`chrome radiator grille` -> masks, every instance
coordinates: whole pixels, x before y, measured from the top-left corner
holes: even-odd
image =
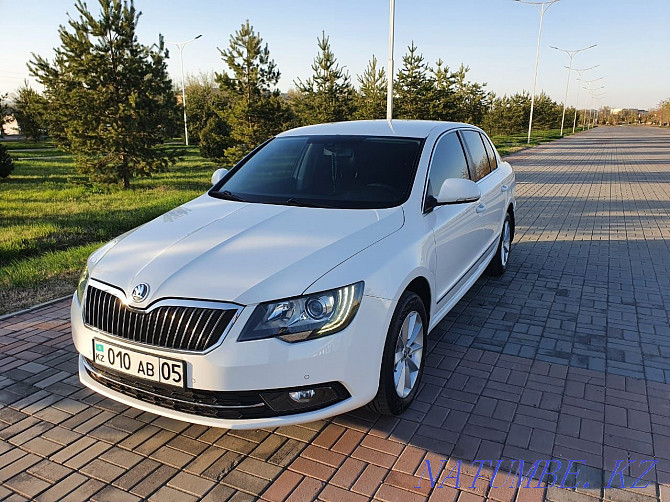
[[[160,347],[191,351],[204,351],[218,342],[237,311],[233,309],[216,309],[188,306],[160,306],[147,312],[132,310],[126,307],[119,297],[88,285],[84,309],[84,323],[109,334],[135,342]]]

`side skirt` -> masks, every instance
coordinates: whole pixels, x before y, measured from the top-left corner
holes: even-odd
[[[429,326],[428,333],[438,324],[473,285],[486,269],[497,251],[499,241],[499,237],[491,244],[483,254],[447,293],[438,301],[438,305],[443,304],[432,318]]]

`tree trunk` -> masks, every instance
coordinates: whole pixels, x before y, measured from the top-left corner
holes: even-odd
[[[130,174],[129,170],[128,163],[124,154],[122,154],[121,157],[122,166],[121,171],[123,179],[124,189],[129,189],[130,187]]]

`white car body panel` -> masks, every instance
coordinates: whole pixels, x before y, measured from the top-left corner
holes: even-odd
[[[246,203],[216,199],[206,194],[118,238],[118,243],[95,252],[88,261],[92,280],[122,289],[128,306],[140,308],[165,297],[227,302],[239,305],[241,310],[221,342],[204,353],[182,353],[163,348],[135,344],[84,325],[80,303],[75,293],[71,308],[73,339],[80,356],[80,378],[85,385],[113,399],[138,408],[192,423],[229,428],[271,427],[320,419],[357,408],[371,401],[377,393],[383,348],[394,308],[407,286],[415,279],[425,280],[430,288],[429,329],[433,329],[479,277],[495,254],[507,208],[514,207],[515,180],[511,166],[498,157],[498,168],[477,182],[483,197],[478,202],[441,206],[424,213],[425,185],[434,143],[447,131],[474,127],[464,124],[417,121],[394,121],[391,129],[386,121],[366,121],[312,126],[287,131],[279,136],[358,134],[425,138],[411,193],[404,204],[390,209],[332,209]],[[83,358],[93,359],[93,337],[158,356],[167,355],[186,361],[187,385],[196,389],[230,392],[287,388],[339,381],[352,397],[317,411],[259,419],[232,419],[210,418],[169,409],[126,396],[99,383],[88,375]],[[240,342],[236,341],[257,304],[338,288],[364,280],[365,286],[360,308],[349,326],[336,334],[298,343],[287,343],[275,338]],[[151,284],[148,298],[137,304],[129,294],[137,283]],[[479,205],[486,206],[484,211],[476,212]]]

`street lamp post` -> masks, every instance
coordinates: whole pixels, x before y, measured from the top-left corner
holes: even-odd
[[[602,79],[603,77],[602,77],[587,82],[588,87],[584,87],[589,93],[589,100],[596,100],[596,93],[594,92],[605,88],[603,86],[593,89],[590,86],[593,81]],[[588,129],[590,129],[592,124],[593,116],[593,110],[589,108],[589,116]],[[585,127],[586,125],[586,116],[585,119]]]
[[[598,101],[598,107],[595,114],[592,127],[595,127],[598,123],[599,116],[599,112],[601,105],[601,99],[607,94],[605,93],[594,94],[596,93],[593,94],[593,99]]]
[[[585,89],[589,92],[589,96],[587,100],[587,104],[590,104],[590,99],[592,98],[591,93],[595,90],[590,87],[593,82],[596,82],[601,80],[605,77],[599,77],[594,79],[588,80],[581,80],[580,78],[580,81],[587,84],[587,87],[582,87]],[[587,123],[586,120],[586,108],[585,106],[584,113],[583,128],[586,128]],[[604,88],[604,86],[599,88],[600,89]]]
[[[527,142],[529,145],[531,134],[536,88],[537,77],[539,61],[543,19],[545,13],[548,8],[559,0],[536,1],[522,0],[514,0],[520,3],[524,3],[532,5],[536,7],[540,13],[539,28],[536,55],[533,88],[531,99],[531,106],[529,120],[529,124]]]
[[[577,90],[577,95],[574,114],[573,123],[572,133],[575,134],[576,124],[577,113],[579,102],[579,96],[581,87],[582,86],[578,85]],[[582,69],[574,69],[578,74],[578,81],[582,81],[584,72],[595,68],[600,65],[596,65],[591,67]]]
[[[183,56],[183,50],[186,45],[200,38],[203,35],[199,35],[191,39],[183,42],[167,42],[177,46],[179,51],[180,59],[181,73],[182,95],[183,117],[184,123],[185,141],[185,145],[188,146],[189,144],[188,134],[187,119],[186,106],[185,83],[184,79]]]
[[[387,120],[390,125],[392,121],[393,99],[393,88],[394,66],[394,29],[395,7],[395,0],[390,0],[389,36],[389,51],[387,83]]]
[[[567,80],[566,85],[565,96],[563,106],[562,119],[560,135],[563,136],[564,125],[568,94],[570,78],[572,69],[572,63],[574,56],[580,52],[587,50],[591,48],[596,47],[596,44],[583,48],[575,50],[567,50],[563,49],[553,46],[550,48],[561,51],[565,53],[569,56],[569,63]]]

